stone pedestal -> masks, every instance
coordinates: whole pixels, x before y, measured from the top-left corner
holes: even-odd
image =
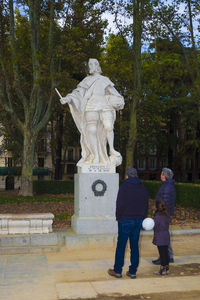
[[[119,175],[115,173],[80,173],[75,175],[75,211],[72,217],[72,227],[75,232],[79,234],[115,234],[117,231],[117,223],[115,219],[116,201],[118,191],[119,183]]]

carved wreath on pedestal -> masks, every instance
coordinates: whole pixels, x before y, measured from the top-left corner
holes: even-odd
[[[105,190],[106,192],[107,187],[106,183],[102,180],[99,179],[99,180],[94,181],[92,185],[92,189],[94,193],[95,196],[104,196]]]

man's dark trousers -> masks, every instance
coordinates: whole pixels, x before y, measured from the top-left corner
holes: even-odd
[[[131,264],[129,267],[129,272],[134,275],[136,274],[139,263],[139,249],[138,244],[140,235],[140,231],[142,226],[142,218],[131,218],[133,219],[123,220],[119,220],[118,223],[118,237],[117,246],[116,250],[115,257],[114,271],[119,274],[121,274],[124,263],[124,260],[126,245],[129,238],[131,254],[130,258]]]

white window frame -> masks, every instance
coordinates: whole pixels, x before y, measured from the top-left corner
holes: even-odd
[[[137,160],[138,170],[145,170],[146,166],[146,159],[144,158],[140,158]],[[142,161],[142,165],[141,163]]]
[[[156,145],[151,145],[153,146],[150,146],[149,150],[149,154],[152,155],[156,155],[157,151],[157,149]]]
[[[150,157],[149,160],[149,169],[151,170],[155,170],[157,166],[157,159],[153,157]],[[151,161],[152,163],[154,160],[154,166],[151,165]]]

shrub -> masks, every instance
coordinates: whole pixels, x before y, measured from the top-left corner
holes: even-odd
[[[175,183],[176,193],[176,203],[183,207],[189,207],[193,208],[200,209],[200,185],[198,184],[184,183]],[[143,183],[146,187],[148,191],[149,197],[150,198],[155,199],[156,194],[161,185],[161,182],[155,181],[150,181],[144,180]]]
[[[199,184],[181,183],[176,183],[175,185],[177,194],[176,199],[177,204],[178,204],[184,207],[190,207],[198,209],[200,209],[200,186]]]
[[[51,194],[59,194],[74,193],[74,182],[72,181],[56,181],[50,180],[52,181],[43,180],[33,181],[33,189],[34,193],[38,194],[42,194],[46,193]]]
[[[157,181],[152,181],[144,180],[142,181],[148,192],[149,198],[154,199],[155,199],[156,194],[159,189],[161,185],[161,182]]]

